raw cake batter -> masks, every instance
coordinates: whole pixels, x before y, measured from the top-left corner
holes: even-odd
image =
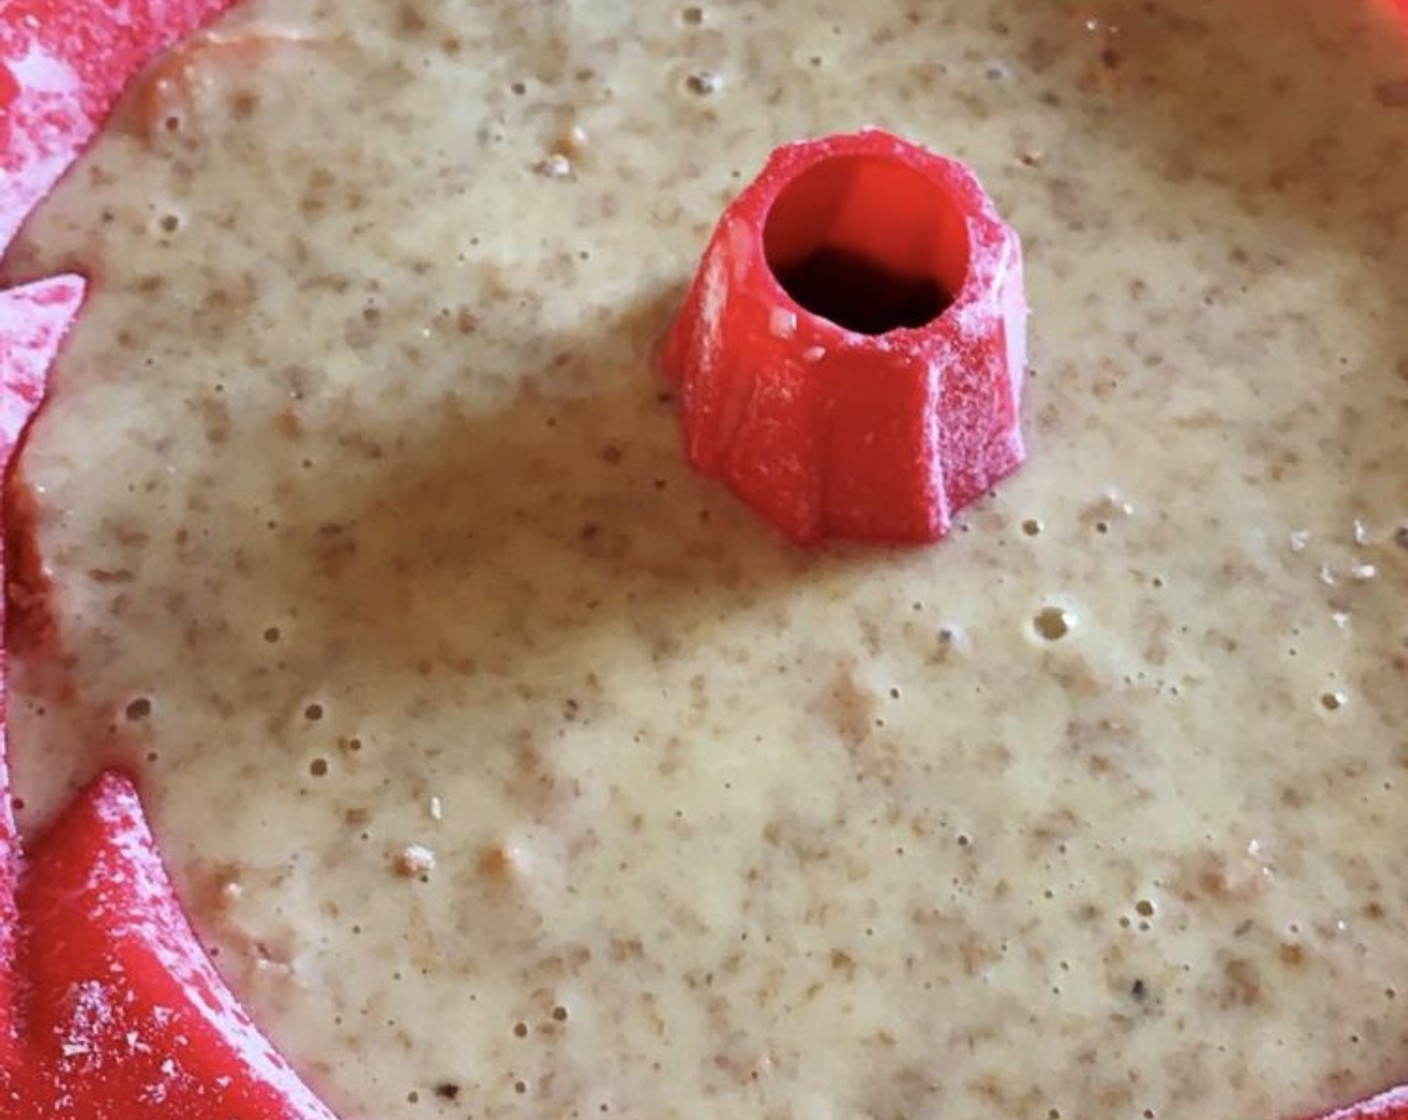
[[[97,281],[27,455],[60,644],[17,657],[13,760],[30,830],[103,763],[133,769],[195,924],[259,1022],[348,1120],[521,1116],[842,1120],[1252,1120],[1305,1114],[1408,1074],[1408,248],[1408,49],[1385,8],[1369,3],[708,2],[701,4],[254,2],[151,74],[8,257],[3,283],[76,267]],[[1025,242],[1036,370],[1027,396],[1031,463],[938,549],[796,551],[682,463],[672,401],[650,358],[718,211],[778,142],[875,123],[973,163]]]

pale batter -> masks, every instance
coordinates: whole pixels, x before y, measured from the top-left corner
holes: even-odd
[[[1310,0],[1022,5],[1015,2],[415,3],[255,1],[149,79],[11,252],[4,283],[76,267],[97,281],[23,465],[39,495],[62,657],[31,649],[15,666],[14,761],[29,830],[104,763],[133,769],[195,924],[261,1025],[348,1120],[521,1116],[842,1120],[1263,1120],[1300,1115],[1408,1076],[1408,260],[1408,110],[1396,102],[1408,51],[1385,6]],[[1026,402],[1031,462],[936,549],[795,551],[681,460],[673,405],[650,357],[719,210],[778,142],[875,123],[972,163],[1026,244],[1035,367]]]

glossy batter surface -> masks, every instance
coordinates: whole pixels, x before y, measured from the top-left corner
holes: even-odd
[[[1246,1120],[1302,1114],[1408,1075],[1408,125],[1408,46],[1385,6],[1293,0],[1178,4],[850,3],[256,3],[151,74],[5,262],[4,282],[78,267],[97,282],[27,454],[60,644],[18,656],[13,741],[29,829],[103,763],[133,769],[196,924],[262,1025],[347,1117],[651,1117]],[[673,405],[650,356],[718,211],[778,142],[875,123],[971,162],[1026,242],[1035,370],[1026,401],[1031,463],[935,550],[795,552],[682,463]]]

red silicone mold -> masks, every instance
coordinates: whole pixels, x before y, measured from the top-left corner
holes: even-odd
[[[785,148],[724,218],[667,348],[666,362],[681,383],[689,454],[699,469],[719,475],[798,541],[840,534],[885,539],[929,539],[943,533],[953,512],[1016,466],[1023,453],[1015,422],[1022,359],[1020,261],[1015,244],[966,170],[878,132]],[[0,718],[0,1120],[333,1120],[331,1115],[255,1028],[213,969],[179,907],[131,783],[118,773],[101,776],[29,850],[22,853],[12,813]],[[217,14],[230,0],[12,0],[0,7],[0,249],[94,133],[127,80],[158,52]],[[5,477],[3,561],[33,546],[12,538],[13,460],[45,391],[46,372],[83,298],[83,280],[63,277],[0,294],[0,465]],[[826,246],[881,259],[880,291],[836,303],[836,254],[802,266]],[[870,227],[933,202],[946,197],[912,259],[901,243],[872,239]],[[1396,1089],[1331,1115],[1327,1120],[1408,1120],[1408,1090]],[[834,203],[855,193],[862,221]],[[884,385],[866,387],[866,370],[886,370]]]

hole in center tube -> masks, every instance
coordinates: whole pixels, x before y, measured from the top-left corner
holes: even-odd
[[[967,274],[969,243],[963,214],[943,185],[895,158],[886,156],[843,156],[815,164],[783,189],[769,211],[764,230],[765,259],[782,288],[803,309],[860,334],[879,335],[895,329],[921,327],[935,320],[951,305]]]

